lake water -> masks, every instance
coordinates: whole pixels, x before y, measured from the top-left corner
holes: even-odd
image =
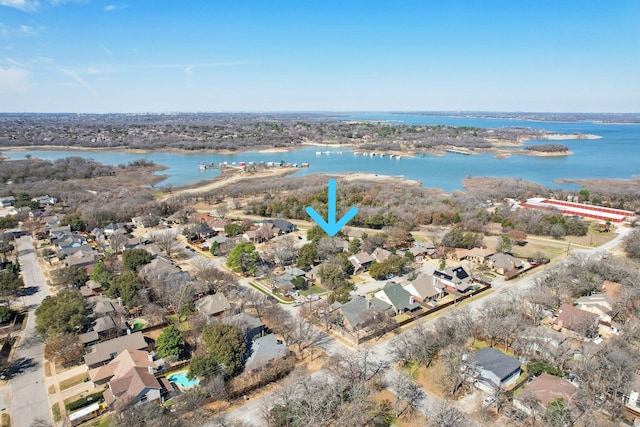
[[[585,178],[630,178],[640,173],[640,125],[601,124],[588,122],[569,123],[456,117],[438,117],[411,115],[379,114],[358,114],[346,116],[347,120],[381,120],[399,124],[435,124],[492,128],[515,126],[549,130],[549,132],[595,134],[604,138],[595,140],[531,141],[527,144],[556,142],[567,146],[574,154],[570,156],[548,157],[517,156],[501,159],[489,154],[468,156],[453,154],[398,159],[386,157],[374,157],[356,156],[349,149],[326,147],[305,147],[294,151],[273,153],[245,152],[228,155],[151,152],[142,154],[138,153],[103,151],[42,151],[4,152],[11,158],[23,158],[27,154],[43,159],[52,160],[69,156],[84,156],[106,164],[116,165],[143,158],[168,166],[161,174],[168,174],[169,178],[157,185],[184,185],[216,177],[220,173],[215,169],[199,171],[198,164],[216,162],[270,162],[309,163],[311,167],[302,169],[293,176],[301,176],[313,173],[332,173],[361,172],[404,177],[421,181],[425,187],[437,187],[449,192],[458,189],[463,189],[461,180],[468,176],[478,177],[482,176],[516,178],[532,181],[554,188],[577,189],[575,185],[553,183],[558,179]],[[344,154],[316,155],[317,151],[340,151]]]

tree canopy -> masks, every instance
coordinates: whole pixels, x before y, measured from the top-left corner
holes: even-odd
[[[56,270],[53,274],[53,278],[56,285],[61,286],[68,287],[79,288],[85,284],[89,279],[85,269],[83,267],[73,266],[71,267],[67,267]]]
[[[251,275],[255,273],[258,259],[258,254],[253,244],[249,243],[240,243],[235,246],[228,256],[227,262],[227,266],[235,272],[245,275]]]
[[[151,254],[143,249],[128,249],[122,252],[122,258],[123,266],[127,269],[132,271],[136,271],[139,266],[145,265],[151,262]]]
[[[71,213],[64,216],[60,220],[60,225],[62,226],[69,225],[72,231],[85,231],[86,225],[78,213]]]
[[[20,277],[20,276],[13,272],[9,271],[0,271],[0,298],[6,301],[10,301],[10,299],[17,296],[20,290],[25,285]]]
[[[134,271],[126,271],[118,276],[114,277],[110,286],[107,292],[107,295],[112,298],[116,298],[120,297],[124,304],[130,307],[134,305],[137,301],[138,291],[142,289],[143,287],[142,281]]]
[[[205,377],[212,376],[221,371],[227,377],[231,377],[239,373],[242,369],[242,362],[246,349],[246,344],[245,339],[241,331],[236,326],[225,324],[218,324],[214,325],[207,325],[203,328],[202,337],[206,350],[205,354],[194,357],[191,362],[189,374],[190,377]]]
[[[54,296],[45,298],[42,303],[36,310],[36,332],[45,337],[54,336],[59,334],[76,332],[85,324],[87,319],[85,314],[86,308],[86,302],[84,297],[76,290],[63,290]]]
[[[180,357],[184,352],[184,341],[181,332],[173,325],[171,325],[165,328],[156,341],[156,352],[160,357],[175,356]]]

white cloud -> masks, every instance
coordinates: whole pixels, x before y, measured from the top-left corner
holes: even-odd
[[[94,88],[85,81],[78,73],[74,71],[69,69],[61,68],[60,71],[64,74],[71,78],[78,83],[84,87],[88,90],[93,94],[97,96],[97,93]]]
[[[19,27],[19,31],[24,34],[32,35],[35,34],[35,29],[32,27],[25,25],[20,25]]]
[[[111,4],[106,6],[102,9],[106,12],[109,12],[118,10],[122,10],[126,8],[128,6],[125,4],[121,4],[117,5]]]
[[[38,8],[39,4],[39,0],[0,0],[0,6],[12,7],[26,12],[30,12],[34,11]]]
[[[15,67],[9,68],[0,68],[0,93],[5,92],[20,92],[28,90],[31,86],[29,79],[29,72],[23,69]]]

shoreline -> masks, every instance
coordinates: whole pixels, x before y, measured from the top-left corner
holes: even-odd
[[[287,168],[270,169],[248,174],[240,169],[227,168],[218,176],[211,180],[206,180],[184,186],[176,187],[170,193],[162,194],[158,199],[163,200],[176,196],[188,194],[197,194],[206,192],[220,188],[230,184],[256,179],[269,178],[283,178],[296,172],[298,170]],[[312,175],[318,175],[337,178],[347,181],[365,181],[369,182],[408,186],[422,186],[422,182],[418,180],[409,179],[402,176],[397,176],[360,172],[350,172],[333,174],[320,172]],[[440,189],[445,194],[449,194],[445,191]]]

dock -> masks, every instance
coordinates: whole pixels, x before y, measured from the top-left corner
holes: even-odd
[[[457,149],[446,149],[446,152],[455,154],[466,155],[470,155],[473,153],[470,153],[470,152]]]

